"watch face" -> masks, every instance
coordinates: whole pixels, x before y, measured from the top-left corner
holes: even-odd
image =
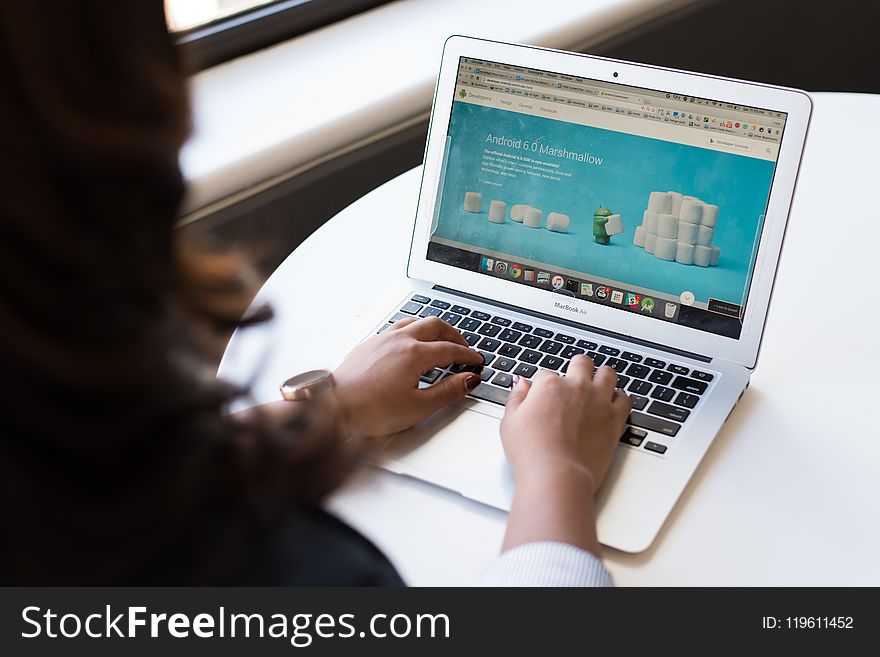
[[[325,379],[331,373],[327,370],[312,370],[294,376],[284,382],[283,387],[294,388],[300,388],[310,386]]]

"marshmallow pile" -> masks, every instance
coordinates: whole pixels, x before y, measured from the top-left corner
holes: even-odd
[[[642,225],[636,228],[633,244],[663,260],[704,267],[717,265],[721,248],[712,245],[718,214],[718,207],[704,202],[694,196],[685,196],[677,192],[665,192],[651,192],[647,209],[644,213]]]
[[[544,228],[544,219],[542,210],[526,205],[519,204],[510,206],[510,220],[531,228]],[[547,215],[546,222],[546,228],[551,231],[562,233],[567,233],[570,223],[570,219],[568,215],[552,212]],[[489,207],[488,218],[490,223],[503,224],[507,215],[507,205],[504,201],[496,200],[491,200]],[[477,192],[466,192],[464,199],[464,210],[471,213],[482,213],[482,195]]]

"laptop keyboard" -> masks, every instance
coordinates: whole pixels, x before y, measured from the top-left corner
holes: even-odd
[[[533,322],[525,323],[497,314],[477,310],[442,299],[415,294],[378,331],[379,333],[401,319],[437,316],[458,330],[470,346],[483,354],[484,365],[475,367],[456,364],[431,370],[420,377],[423,384],[432,385],[446,376],[466,371],[479,373],[483,382],[469,394],[474,398],[504,405],[516,375],[530,380],[542,369],[564,376],[574,355],[587,354],[597,366],[609,366],[617,372],[617,388],[627,393],[632,401],[632,412],[620,442],[632,447],[664,455],[675,436],[697,407],[714,377],[711,373],[673,362],[588,339],[582,339]]]

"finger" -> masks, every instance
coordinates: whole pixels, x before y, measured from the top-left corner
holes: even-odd
[[[567,372],[567,378],[573,378],[580,382],[589,382],[593,378],[595,371],[595,364],[591,357],[581,354],[572,357]]]
[[[530,382],[524,377],[519,377],[513,388],[508,396],[505,406],[505,414],[509,412],[514,412],[526,398],[530,389]]]
[[[455,363],[475,365],[482,365],[484,361],[483,356],[478,352],[468,347],[444,341],[420,343],[418,348],[420,363],[425,367],[431,367]]]
[[[624,418],[628,417],[632,409],[632,402],[629,396],[624,391],[617,390],[612,397],[612,407],[616,413]]]
[[[437,383],[429,387],[421,389],[416,392],[417,398],[422,405],[422,409],[427,415],[438,409],[451,404],[463,398],[481,382],[480,376],[472,373],[461,373],[443,379]]]
[[[418,340],[427,342],[441,340],[448,341],[463,345],[467,345],[466,341],[461,334],[446,322],[436,317],[425,318],[409,324],[407,331]]]
[[[607,366],[603,366],[597,370],[593,378],[594,385],[606,393],[602,396],[604,397],[611,398],[610,397],[617,385],[617,372],[613,369]]]
[[[414,318],[407,318],[398,321],[392,324],[390,328],[386,331],[391,331],[398,330],[410,325],[417,320]]]

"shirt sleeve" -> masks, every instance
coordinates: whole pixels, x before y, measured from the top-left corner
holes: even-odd
[[[589,552],[565,543],[548,541],[527,543],[503,552],[494,563],[484,574],[480,583],[482,586],[497,587],[609,587],[614,586],[613,580],[600,559]]]

